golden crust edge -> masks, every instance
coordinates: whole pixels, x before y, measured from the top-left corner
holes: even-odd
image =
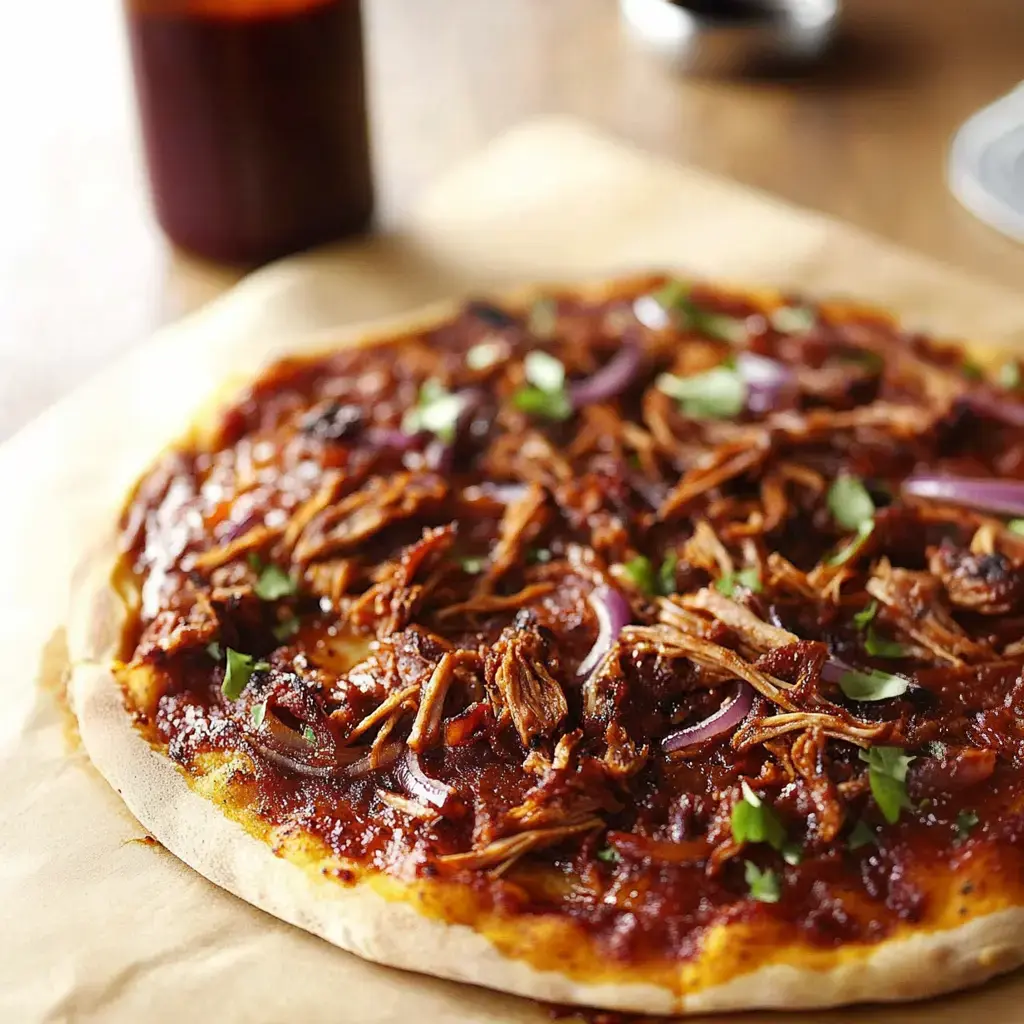
[[[213,802],[191,788],[183,773],[136,730],[126,709],[119,684],[108,667],[119,652],[127,611],[111,580],[120,555],[115,533],[84,559],[74,572],[68,630],[71,671],[69,695],[89,757],[142,825],[180,859],[214,883],[255,906],[363,958],[383,964],[542,1000],[651,1014],[699,1013],[750,1009],[814,1009],[853,1003],[919,999],[979,984],[1024,963],[1024,907],[1010,907],[978,916],[955,928],[897,937],[825,970],[774,962],[702,990],[681,993],[652,983],[595,983],[578,981],[558,971],[540,971],[525,961],[504,955],[480,931],[421,914],[409,903],[387,899],[362,882],[350,887],[313,877],[307,868],[279,856]],[[338,348],[394,342],[444,322],[460,308],[461,300],[447,300],[366,326],[316,333],[279,352],[277,358],[314,358]],[[546,282],[482,296],[518,308],[544,296],[569,290],[584,298],[596,298],[652,284],[666,275],[662,270],[584,283]],[[269,362],[254,372],[228,379],[194,415],[188,428],[161,451],[198,439],[216,424],[215,413],[273,364]],[[772,305],[783,301],[778,290],[716,283],[716,288]],[[891,312],[863,302],[821,302],[828,309],[889,317]],[[958,342],[982,362],[993,363],[1007,350],[995,344]]]

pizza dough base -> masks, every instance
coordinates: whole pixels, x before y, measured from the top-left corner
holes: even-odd
[[[587,982],[557,971],[541,971],[526,962],[503,955],[486,937],[470,928],[423,915],[408,902],[387,899],[363,881],[348,887],[283,857],[191,787],[184,773],[167,757],[151,747],[133,724],[119,684],[108,666],[117,654],[126,613],[124,603],[110,583],[119,554],[115,536],[84,565],[85,573],[74,586],[68,633],[73,665],[68,692],[89,757],[141,824],[172,853],[212,882],[262,910],[371,961],[542,1000],[648,1014],[672,1014],[755,1009],[812,1009],[852,1003],[919,999],[977,984],[1024,963],[1024,907],[1012,906],[979,916],[949,930],[913,933],[866,947],[840,948],[827,970],[773,962],[723,983],[691,991],[643,982]],[[457,307],[446,304],[359,335],[353,334],[343,343],[366,345],[420,330],[449,316]],[[635,280],[581,287],[579,293],[594,296],[635,284]],[[528,303],[539,291],[528,288],[501,300],[507,304]],[[203,416],[190,436],[202,436]]]

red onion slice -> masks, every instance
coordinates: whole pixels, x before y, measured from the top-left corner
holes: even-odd
[[[341,773],[348,777],[358,777],[383,768],[389,767],[397,761],[403,749],[404,744],[396,740],[386,743],[378,755],[374,764],[373,751],[366,751],[362,757],[341,769]]]
[[[608,400],[619,395],[629,387],[635,379],[641,364],[641,351],[634,339],[624,339],[618,351],[606,364],[589,377],[569,385],[568,390],[570,402],[576,408]]]
[[[752,709],[754,692],[746,682],[738,681],[734,695],[717,711],[702,721],[675,731],[665,736],[661,742],[662,749],[667,753],[673,753],[707,741],[736,729]]]
[[[409,451],[420,446],[423,435],[407,433],[397,428],[389,427],[371,427],[366,430],[364,435],[367,441],[374,447],[391,449],[402,452]]]
[[[598,620],[598,635],[593,646],[580,664],[576,674],[587,678],[596,670],[617,639],[622,629],[629,623],[632,613],[631,607],[621,593],[612,587],[600,586],[589,594],[587,600]]]
[[[252,746],[262,757],[280,767],[304,776],[326,779],[335,778],[349,773],[352,766],[366,755],[366,747],[338,747],[325,724],[321,723],[317,726],[312,740],[284,723],[272,710],[267,709],[260,727],[251,726],[247,715],[245,731]]]
[[[988,478],[971,478],[930,474],[920,474],[905,480],[902,485],[902,491],[905,495],[951,503],[994,513],[1010,515],[1024,515],[1024,481],[1011,481]]]
[[[962,403],[975,412],[981,415],[990,417],[1012,426],[1024,426],[1024,403],[1006,399],[996,392],[984,389],[973,389],[961,397]]]
[[[791,368],[780,362],[748,352],[741,352],[736,357],[736,367],[747,387],[747,408],[755,414],[763,414],[792,403],[797,391],[796,375]]]
[[[432,806],[443,812],[457,799],[457,793],[454,788],[425,774],[421,764],[419,754],[407,747],[405,757],[397,763],[396,775],[400,783],[409,795],[426,805]]]

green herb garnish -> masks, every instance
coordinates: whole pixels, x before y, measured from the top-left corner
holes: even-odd
[[[955,823],[957,834],[957,842],[963,842],[968,838],[971,832],[979,823],[979,817],[975,812],[967,810],[961,810],[957,815]]]
[[[459,563],[464,572],[471,575],[477,575],[482,572],[486,564],[486,559],[478,556],[469,556],[460,558]]]
[[[611,846],[607,846],[597,851],[596,858],[604,863],[616,864],[621,861],[621,856],[617,850]]]
[[[658,581],[651,560],[641,554],[623,564],[624,573],[629,579],[640,591],[649,596],[655,595],[658,591]]]
[[[977,363],[969,359],[965,359],[961,366],[961,371],[963,376],[970,380],[976,381],[980,381],[984,379],[984,372],[982,367]]]
[[[878,670],[848,670],[839,677],[839,685],[844,695],[850,699],[865,702],[870,702],[893,698],[904,694],[910,685],[907,679]]]
[[[873,532],[875,524],[872,520],[861,524],[853,540],[830,558],[826,560],[825,564],[831,567],[841,566],[858,555],[866,542]]]
[[[686,416],[696,419],[729,419],[738,416],[745,408],[747,397],[747,384],[734,366],[724,364],[702,373],[686,377],[663,373],[656,379],[656,387],[679,402],[682,411]]]
[[[673,551],[666,554],[659,568],[657,580],[659,593],[663,595],[670,595],[676,591],[676,573],[678,562],[678,554]]]
[[[465,361],[468,368],[475,371],[479,371],[487,369],[500,361],[506,347],[501,342],[493,341],[485,341],[472,346],[466,353]]]
[[[877,838],[875,831],[863,820],[859,820],[852,829],[847,842],[848,848],[852,851],[856,850],[868,845],[876,844]]]
[[[423,431],[432,433],[447,444],[454,441],[457,422],[466,402],[462,396],[448,392],[439,380],[429,379],[421,385],[416,406],[407,410],[402,421],[402,430],[408,434],[415,434]]]
[[[803,851],[799,844],[794,841],[789,841],[783,845],[780,852],[784,860],[787,864],[794,865],[801,863],[803,856]]]
[[[303,726],[301,735],[306,742],[311,744],[316,741],[316,737],[312,728],[308,724]]]
[[[254,586],[254,590],[258,597],[265,601],[274,601],[281,598],[294,595],[297,589],[297,582],[289,573],[277,566],[270,564],[261,569],[257,580]]]
[[[763,590],[757,568],[748,567],[722,576],[714,584],[716,590],[730,598],[734,598],[737,587],[742,587],[756,593]]]
[[[858,629],[862,631],[868,627],[877,614],[878,608],[878,601],[872,600],[866,607],[853,616],[853,621]]]
[[[557,299],[546,297],[536,300],[532,305],[527,318],[527,329],[534,337],[544,340],[551,339],[554,335],[557,327],[558,307]]]
[[[859,752],[860,759],[869,765],[869,783],[875,801],[885,818],[891,825],[898,822],[902,808],[912,809],[913,805],[908,796],[905,785],[908,766],[916,758],[905,754],[901,748],[886,746],[876,746]]]
[[[836,523],[845,529],[859,530],[863,524],[873,521],[875,506],[869,493],[861,480],[853,475],[842,474],[833,481],[827,496],[827,505]]]
[[[897,659],[908,657],[909,653],[907,647],[898,641],[890,640],[880,636],[873,626],[869,626],[867,632],[864,645],[866,652],[873,656]]]
[[[743,780],[741,784],[742,798],[734,804],[731,817],[731,827],[734,840],[738,843],[750,843],[766,842],[779,852],[786,846],[787,840],[785,828],[771,807]]]
[[[924,744],[924,747],[930,757],[937,759],[945,759],[947,752],[947,745],[939,741],[929,741]]]
[[[258,661],[251,655],[238,652],[229,647],[226,651],[226,669],[221,689],[224,696],[229,700],[236,700],[241,694],[255,671],[262,671],[271,668],[267,661]]]
[[[262,725],[266,715],[267,705],[267,701],[265,700],[252,705],[250,714],[254,728],[259,729]]]
[[[775,872],[770,869],[761,870],[753,862],[745,861],[745,879],[749,888],[749,894],[754,900],[765,903],[777,903],[781,897],[781,883]]]
[[[221,645],[218,641],[214,641],[205,646],[206,653],[215,661],[220,662],[223,656]]]
[[[1018,535],[1024,535],[1024,519],[1012,519],[1007,524],[1007,528],[1012,532]]]
[[[693,300],[688,286],[679,281],[671,281],[653,294],[654,300],[668,312],[675,315],[681,327],[712,339],[726,342],[730,344],[738,344],[746,338],[747,332],[744,321],[723,314],[702,309]]]
[[[784,306],[773,311],[769,317],[769,321],[775,330],[785,334],[796,334],[808,332],[815,324],[817,317],[816,311],[810,307]]]
[[[569,418],[572,413],[572,406],[565,385],[565,368],[561,362],[549,354],[539,350],[535,350],[528,353],[524,361],[524,371],[527,383],[515,392],[512,402],[523,412],[549,419],[561,421]]]
[[[1004,388],[1010,390],[1015,390],[1020,388],[1022,384],[1022,374],[1019,362],[1015,361],[1010,361],[1002,365],[998,371],[997,380],[998,384]]]
[[[279,643],[283,643],[295,635],[300,628],[301,624],[299,618],[293,615],[280,621],[273,629],[273,634],[275,638]]]

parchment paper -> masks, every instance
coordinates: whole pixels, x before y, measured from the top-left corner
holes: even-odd
[[[201,312],[162,332],[33,423],[0,449],[0,535],[4,542],[0,579],[0,1022],[68,1021],[153,1022],[206,1021],[484,1024],[549,1020],[548,1012],[529,1002],[372,966],[268,917],[205,882],[158,846],[140,842],[143,833],[75,744],[58,689],[67,658],[63,622],[71,574],[112,519],[126,489],[164,441],[180,432],[192,408],[227,374],[256,366],[328,325],[357,322],[414,308],[426,300],[512,282],[580,277],[668,264],[713,277],[854,296],[898,307],[912,322],[981,339],[1024,343],[1024,301],[834,223],[722,182],[635,153],[560,120],[520,128],[443,181],[424,198],[405,235],[289,261],[259,272]],[[977,1018],[995,1024],[1022,1019],[1024,976],[936,1004],[812,1015],[823,1024],[869,1020],[876,1024],[949,1024]],[[759,1014],[742,1018],[749,1023],[792,1019]]]

